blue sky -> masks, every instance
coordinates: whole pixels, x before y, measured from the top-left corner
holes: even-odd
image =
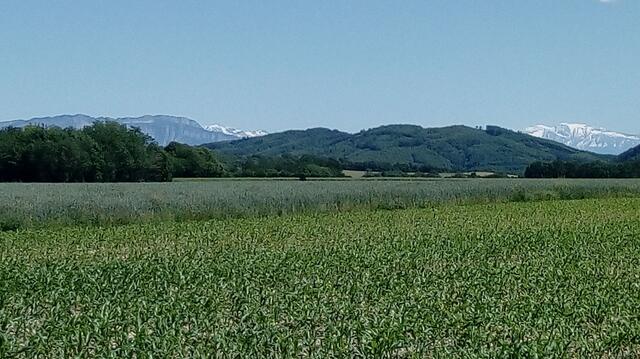
[[[537,123],[581,122],[640,134],[640,0],[559,0],[447,0],[397,1],[355,0],[297,1],[85,0],[5,0],[0,3],[0,120],[69,113],[112,116],[155,114],[185,115],[204,123],[219,123],[244,128],[262,128],[270,131],[321,126],[351,131],[392,123],[412,123],[425,126],[495,124],[518,129]]]

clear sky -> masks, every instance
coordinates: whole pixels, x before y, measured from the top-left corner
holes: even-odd
[[[437,0],[401,1],[353,0],[231,1],[181,0],[3,0],[0,4],[0,120],[69,113],[111,116],[133,116],[147,114],[170,114],[188,116],[202,123],[219,123],[247,129],[262,128],[270,131],[321,126],[351,131],[393,123],[411,123],[425,126],[496,124],[517,129],[538,123],[581,122],[640,134],[640,0]]]

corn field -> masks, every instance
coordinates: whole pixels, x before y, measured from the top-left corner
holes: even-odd
[[[252,183],[239,188],[180,185],[160,194],[159,206],[204,206],[213,199],[241,212],[243,194],[252,205],[284,207],[286,213],[310,202],[315,190],[317,211],[276,216],[246,216],[199,221],[144,223],[105,227],[73,226],[0,232],[0,357],[112,357],[116,358],[179,357],[400,357],[640,357],[640,198],[617,198],[449,205],[387,211],[361,207],[348,211],[327,211],[339,199],[359,205],[373,198],[382,201],[382,192],[349,191],[351,184],[337,189],[323,184],[277,183],[254,188]],[[80,193],[67,197],[69,187],[52,187],[40,200],[55,212],[58,204],[109,196],[103,203],[83,203],[89,208],[112,210],[119,207],[148,210],[154,193],[166,187],[153,185],[109,186],[78,186]],[[412,184],[395,192],[406,204],[432,194],[429,201],[468,198],[473,187],[484,197],[509,198],[504,182],[455,182],[458,193],[444,195],[444,182]],[[603,187],[584,182],[589,191],[604,191]],[[376,191],[390,191],[386,184],[374,184]],[[259,200],[248,194],[268,189]],[[636,182],[615,183],[636,190]],[[192,198],[195,204],[179,204],[178,199]],[[536,189],[549,191],[546,183]],[[48,212],[30,210],[46,217]],[[262,206],[254,211],[265,214]],[[23,203],[16,207],[29,210]]]

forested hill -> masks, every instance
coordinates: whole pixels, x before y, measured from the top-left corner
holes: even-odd
[[[137,128],[132,128],[116,122],[107,121],[93,123],[80,129],[70,128],[27,126],[19,128],[12,127],[0,129],[0,182],[114,182],[169,181],[174,177],[297,177],[301,179],[308,177],[339,177],[343,175],[341,164],[336,161],[310,156],[284,156],[270,157],[252,156],[245,158],[230,157],[223,161],[213,151],[203,148],[172,142],[163,148]]]
[[[557,160],[549,162],[537,161],[529,165],[525,171],[525,177],[534,178],[640,178],[640,145],[627,151],[616,157],[611,161],[596,161],[577,163],[575,161]]]
[[[553,141],[543,139],[489,125],[486,130],[477,129],[464,126],[454,126],[439,128],[424,128],[413,125],[388,125],[351,134],[322,128],[276,133],[261,137],[221,143],[208,144],[207,147],[223,153],[243,156],[256,155],[274,156],[283,155],[311,155],[335,159],[355,165],[372,168],[394,165],[405,165],[414,168],[461,171],[474,171],[481,170],[507,172],[521,172],[531,163],[537,161],[569,160],[582,161],[606,160],[610,157],[577,150]]]
[[[631,149],[625,152],[618,156],[619,161],[635,161],[640,160],[640,146]]]

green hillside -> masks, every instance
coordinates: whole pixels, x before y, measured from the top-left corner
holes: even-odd
[[[352,164],[387,165],[407,165],[416,168],[422,167],[452,171],[473,171],[480,170],[510,172],[522,172],[528,164],[537,161],[552,161],[557,159],[583,161],[608,159],[609,157],[577,150],[555,142],[492,126],[484,130],[461,126],[453,126],[441,128],[424,128],[413,125],[388,125],[351,134],[338,131],[319,128],[300,131],[288,131],[250,139],[210,144],[206,146],[222,153],[241,156],[258,155],[269,156],[310,154],[317,156],[333,158]]]

